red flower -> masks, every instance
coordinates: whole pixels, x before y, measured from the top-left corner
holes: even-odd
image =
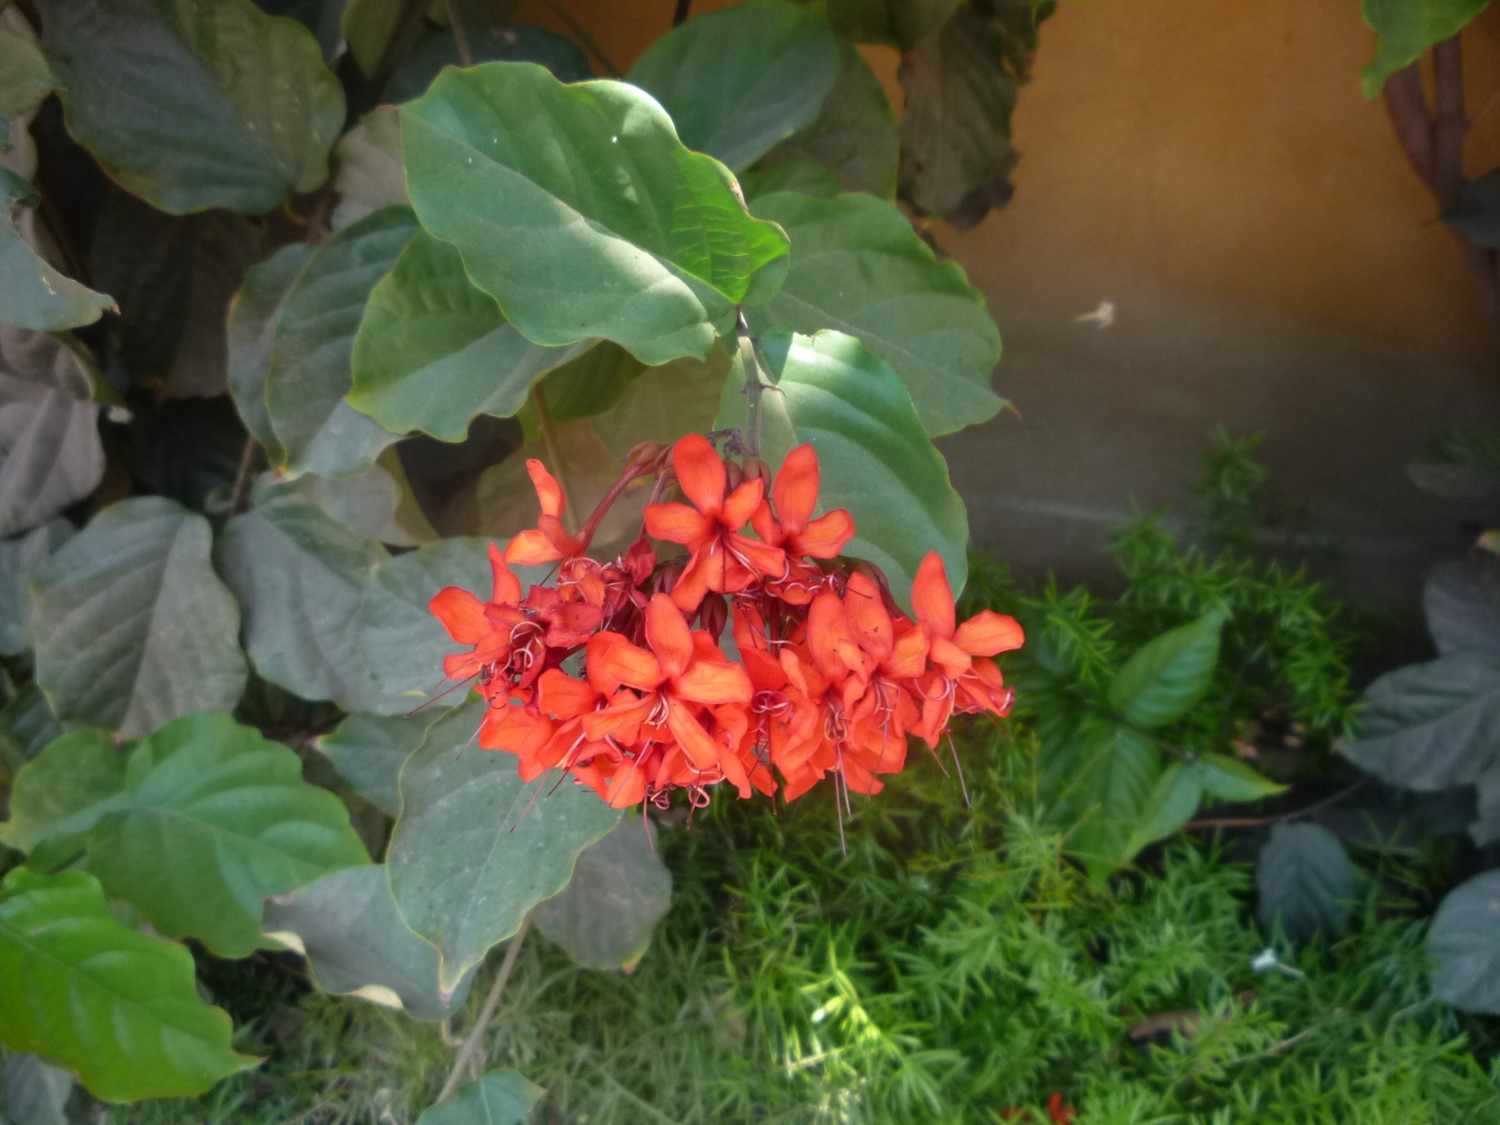
[[[815,591],[822,572],[800,560],[807,558],[828,560],[836,558],[855,533],[854,523],[846,509],[835,509],[816,519],[810,519],[816,507],[820,481],[820,471],[815,451],[809,443],[790,450],[774,479],[772,488],[773,516],[771,506],[763,502],[751,516],[752,526],[763,541],[784,549],[790,573],[776,585],[777,591],[786,601],[805,605]]]
[[[542,507],[537,529],[522,531],[510,540],[505,551],[506,561],[518,565],[540,565],[582,554],[588,547],[589,535],[569,536],[561,519],[566,506],[566,498],[561,487],[538,459],[528,459],[527,468]]]

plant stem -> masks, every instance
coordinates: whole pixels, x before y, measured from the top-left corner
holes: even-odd
[[[475,1023],[459,1049],[458,1055],[436,1101],[440,1102],[447,1098],[459,1085],[469,1064],[478,1051],[485,1032],[497,1009],[505,987],[513,970],[525,937],[531,925],[532,917],[529,912],[510,941],[498,974],[487,995]]]
[[[738,343],[740,358],[743,366],[744,388],[746,399],[746,417],[743,436],[746,456],[759,459],[761,443],[761,398],[767,385],[761,378],[759,360],[744,316],[741,310],[738,321],[739,330]]]
[[[692,0],[677,0],[673,17],[673,28],[677,27],[684,23],[689,17],[691,12]]]
[[[561,517],[566,530],[571,536],[578,531],[578,515],[573,499],[574,493],[570,486],[565,462],[558,443],[555,426],[546,403],[545,396],[540,384],[534,384],[531,391],[532,403],[536,414],[538,426],[547,458],[552,464],[552,471],[563,494],[565,505]]]
[[[247,498],[260,445],[254,436],[247,436],[229,499],[229,510],[231,515],[241,513]]]
[[[468,41],[467,34],[456,6],[453,0],[444,0],[444,8],[450,24],[461,66],[467,68],[473,66],[473,58]]]

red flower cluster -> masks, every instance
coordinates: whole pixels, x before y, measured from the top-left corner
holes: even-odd
[[[430,606],[455,641],[473,650],[446,658],[448,676],[476,679],[490,706],[477,737],[481,746],[517,754],[523,779],[561,768],[617,808],[649,801],[664,808],[674,790],[686,790],[693,805],[706,804],[708,788],[726,780],[744,798],[758,791],[794,799],[831,772],[846,792],[875,793],[905,762],[908,733],[935,749],[955,712],[1006,714],[1012,697],[991,657],[1023,643],[1015,620],[987,610],[960,624],[941,558],[931,552],[920,566],[913,589],[914,621],[897,610],[877,569],[862,563],[843,567],[834,561],[854,534],[853,520],[841,509],[813,519],[819,485],[818,458],[806,444],[790,452],[766,496],[767,466],[726,462],[703,436],[689,435],[668,451],[647,444],[634,451],[620,480],[576,535],[565,531],[563,491],[539,461],[527,463],[543,509],[537,526],[490,553],[495,581],[488,601],[453,586],[435,595]],[[604,564],[584,554],[603,513],[633,480],[654,475],[658,497],[674,478],[688,503],[652,503],[645,508],[643,533],[622,556]],[[556,583],[523,590],[510,565],[557,564]],[[681,545],[688,553],[660,565],[650,539]]]

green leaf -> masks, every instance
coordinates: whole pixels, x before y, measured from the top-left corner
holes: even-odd
[[[942,555],[952,589],[960,591],[966,578],[968,526],[964,506],[950,482],[946,463],[925,434],[900,379],[854,338],[834,331],[808,337],[775,332],[760,341],[768,378],[780,391],[762,394],[762,453],[774,469],[793,446],[811,441],[821,461],[820,509],[846,508],[857,524],[847,552],[882,568],[899,603],[910,606],[910,587],[921,561],[931,549]],[[745,425],[745,402],[738,365],[726,381],[716,428]]]
[[[311,498],[325,513],[357,535],[395,546],[409,547],[432,542],[440,537],[419,506],[396,448],[386,449],[370,468],[355,476],[335,478],[306,474],[290,483],[291,490]]]
[[[330,218],[332,229],[340,230],[385,207],[409,204],[402,161],[398,112],[393,106],[381,106],[364,116],[359,123],[342,137],[334,148],[335,170],[332,186],[339,199]]]
[[[112,504],[41,566],[34,579],[29,628],[36,645],[36,677],[58,717],[110,727],[128,734],[143,734],[175,717],[192,711],[233,708],[243,693],[248,672],[238,644],[239,609],[210,564],[212,533],[207,520],[162,497],[138,497]]]
[[[384,865],[371,865],[334,872],[297,891],[267,898],[263,922],[266,935],[306,956],[317,986],[331,993],[353,995],[366,1001],[401,1010],[420,1020],[444,1019],[458,1011],[467,997],[473,974],[466,975],[446,1004],[438,995],[438,952],[404,925],[392,899]]]
[[[271,425],[266,400],[266,383],[278,321],[288,293],[316,250],[310,244],[298,242],[283,246],[268,258],[248,270],[240,290],[230,304],[226,326],[226,375],[229,390],[246,429],[261,444],[271,465],[283,462],[286,457]]]
[[[1200,771],[1196,766],[1178,762],[1171,765],[1159,776],[1143,804],[1140,820],[1131,834],[1126,850],[1127,858],[1131,858],[1151,843],[1172,835],[1191,819],[1199,807],[1204,789]]]
[[[352,384],[351,355],[364,306],[376,282],[389,270],[417,228],[408,208],[384,209],[335,234],[302,269],[281,303],[266,377],[265,398],[269,421],[286,458],[280,468],[289,477],[311,472],[333,477],[352,475],[367,469],[382,451],[400,438],[344,402]]]
[[[1219,754],[1205,753],[1198,756],[1196,764],[1204,792],[1221,800],[1232,802],[1242,802],[1258,800],[1285,792],[1288,787],[1270,780],[1244,761]]]
[[[622,818],[612,831],[579,854],[572,879],[559,894],[536,905],[534,917],[538,930],[584,967],[605,970],[632,969],[644,954],[656,926],[671,906],[672,873],[658,856],[650,835],[649,820]]]
[[[783,226],[793,245],[791,267],[781,288],[763,307],[746,311],[753,331],[784,329],[808,334],[828,327],[857,337],[902,379],[927,433],[936,436],[991,418],[1004,403],[991,389],[992,373],[1000,357],[1000,336],[980,293],[969,285],[959,266],[937,261],[896,206],[864,194],[844,194],[827,201],[785,192],[756,199],[754,212]]]
[[[752,207],[758,199],[781,192],[791,192],[820,199],[831,199],[841,194],[844,188],[836,176],[825,169],[802,159],[790,159],[763,170],[748,172],[742,178],[742,186]]]
[[[336,796],[303,780],[300,761],[291,750],[222,714],[205,712],[179,718],[134,746],[125,765],[126,805],[97,824],[89,840],[89,866],[108,892],[139,907],[157,930],[171,937],[195,937],[219,956],[243,957],[264,946],[260,923],[263,897],[304,887],[326,873],[369,862],[364,847],[350,825],[347,809]]]
[[[377,710],[396,712],[408,709],[406,702],[384,698],[362,659],[356,618],[361,594],[370,575],[389,555],[377,542],[359,537],[335,522],[309,499],[283,489],[262,504],[228,522],[220,537],[215,560],[243,609],[245,646],[259,674],[303,699],[330,699],[346,711]]]
[[[605,341],[599,341],[571,360],[546,375],[539,388],[553,422],[560,423],[594,417],[609,411],[624,394],[635,379],[649,369],[618,345]],[[516,414],[528,439],[540,437],[537,416],[530,401]]]
[[[546,1092],[513,1070],[491,1071],[478,1081],[460,1087],[449,1097],[426,1110],[417,1120],[417,1125],[521,1125],[529,1119],[531,1111]]]
[[[363,592],[358,612],[359,641],[365,662],[383,691],[391,697],[404,697],[408,708],[415,707],[450,686],[443,673],[443,656],[465,649],[454,643],[427,605],[435,594],[445,586],[458,586],[487,595],[493,581],[488,553],[491,540],[479,538],[452,538],[383,561],[370,577]],[[515,567],[524,587],[545,579],[550,567]],[[456,690],[436,703],[445,709],[463,702],[464,694]]]
[[[18,196],[0,179],[0,275],[6,282],[0,289],[0,321],[36,331],[53,331],[93,323],[106,311],[114,307],[113,299],[63,275],[46,262],[28,243],[10,215]]]
[[[33,112],[53,89],[56,83],[43,55],[34,42],[10,28],[0,27],[0,118],[14,118]]]
[[[1397,71],[1414,62],[1429,48],[1455,35],[1489,5],[1489,0],[1364,0],[1363,11],[1366,23],[1378,34],[1376,55],[1362,71],[1362,84],[1365,97],[1374,98],[1380,94],[1387,79]]]
[[[332,762],[340,777],[357,793],[394,818],[400,813],[399,774],[403,763],[421,743],[438,712],[425,711],[411,716],[382,716],[360,713],[350,714],[331,732],[317,738],[312,745]]]
[[[70,1125],[66,1112],[66,1106],[74,1086],[73,1078],[67,1072],[46,1063],[36,1054],[20,1054],[0,1058],[0,1122],[4,1125]]]
[[[527,62],[541,65],[562,83],[575,83],[595,78],[588,56],[574,40],[539,27],[513,23],[498,24],[493,6],[486,12],[487,0],[456,0],[473,63],[498,62]],[[418,39],[399,64],[386,87],[385,100],[397,104],[423,95],[443,68],[465,66],[458,52],[456,37],[451,28],[432,28]]]
[[[1256,876],[1259,893],[1259,917],[1263,926],[1271,930],[1278,921],[1288,937],[1299,944],[1320,932],[1333,937],[1343,933],[1348,926],[1349,901],[1357,886],[1357,875],[1337,837],[1318,824],[1281,824],[1273,825],[1270,838],[1262,850]]]
[[[629,81],[651,93],[667,111],[686,147],[713,156],[735,171],[743,170],[782,140],[814,121],[838,78],[841,60],[839,41],[816,7],[792,4],[781,0],[749,0],[727,9],[699,14],[659,38],[641,56],[629,74]]]
[[[550,793],[557,781],[545,775],[530,784],[519,780],[515,755],[482,750],[472,744],[486,705],[477,697],[435,723],[421,747],[410,758],[401,773],[402,814],[395,827],[387,857],[392,892],[406,925],[437,948],[441,957],[440,993],[447,997],[469,969],[481,961],[490,948],[514,934],[528,911],[538,902],[560,891],[571,875],[577,854],[611,829],[621,815],[588,790],[567,783]]]
[[[62,838],[77,838],[88,832],[101,818],[123,805],[125,760],[107,731],[85,729],[61,735],[21,770],[15,781],[10,800],[10,819],[0,829],[0,841],[23,852],[33,852],[42,844]]]
[[[1489,871],[1470,879],[1448,893],[1435,914],[1427,937],[1427,953],[1436,963],[1433,970],[1433,989],[1438,998],[1460,1010],[1500,1015],[1500,896],[1500,872]]]
[[[314,190],[327,178],[327,154],[344,123],[345,109],[341,88],[322,60],[320,48],[309,32],[294,20],[263,15],[250,0],[37,0],[44,27],[44,47],[57,79],[70,131],[124,188],[167,212],[185,213],[217,207],[255,214],[273,209],[289,194]]]
[[[1490,767],[1476,781],[1477,804],[1475,820],[1468,826],[1468,833],[1476,844],[1483,847],[1500,841],[1500,767]]]
[[[64,733],[34,679],[20,690],[0,712],[0,755],[11,747],[22,760],[31,760]]]
[[[712,427],[731,365],[728,355],[716,349],[706,360],[682,359],[646,370],[630,382],[617,403],[594,418],[594,428],[616,462],[622,463],[629,450],[642,441],[656,441],[666,446],[689,433],[705,433]]]
[[[903,57],[899,76],[907,94],[901,128],[902,157],[901,190],[921,211],[938,214],[950,213],[972,192],[1004,169],[1010,156],[1010,119],[1035,40],[1034,5],[1028,2],[1011,5],[996,14],[988,14],[977,5],[962,4],[937,34],[930,36]]]
[[[472,418],[481,413],[510,417],[522,407],[535,380],[589,348],[588,341],[568,347],[543,347],[531,342],[506,320],[495,300],[470,282],[458,249],[419,230],[402,252],[391,271],[374,286],[359,325],[352,352],[354,379],[348,402],[391,431],[421,430],[446,441],[463,441]]]
[[[833,27],[843,35],[856,42],[877,43],[896,47],[904,51],[909,50],[936,32],[945,25],[963,0],[828,0],[828,18]]]
[[[1393,785],[1424,792],[1473,783],[1500,761],[1500,657],[1466,651],[1424,664],[1409,665],[1377,679],[1366,691],[1359,736],[1339,749],[1360,768]]]
[[[423,97],[401,109],[408,190],[425,229],[459,247],[471,279],[498,300],[506,316],[529,340],[553,347],[595,337],[613,339],[650,365],[707,353],[717,334],[727,334],[758,273],[787,254],[786,240],[773,225],[755,220],[744,209],[729,171],[710,158],[687,151],[676,138],[671,121],[651,97],[627,84],[597,81],[564,86],[535,64],[493,63],[466,71],[445,70]]]
[[[17,656],[29,651],[31,643],[25,627],[30,601],[29,587],[35,572],[43,562],[74,534],[73,525],[62,519],[54,519],[22,536],[0,541],[0,656]]]
[[[1496,169],[1462,185],[1456,199],[1441,215],[1444,223],[1477,246],[1492,249],[1500,247],[1500,169]]]
[[[225,319],[231,299],[261,249],[262,231],[248,218],[222,211],[186,216],[167,215],[122,192],[111,192],[100,210],[90,251],[91,278],[114,296],[121,313],[115,340],[134,381],[173,396],[217,396],[225,391]]]
[[[1435,565],[1424,584],[1422,596],[1423,612],[1428,631],[1439,654],[1447,656],[1467,651],[1488,653],[1500,658],[1500,559],[1491,554],[1475,552],[1470,559],[1444,561]]]
[[[846,42],[840,45],[840,67],[838,76],[816,119],[767,153],[760,166],[773,167],[790,160],[808,160],[831,171],[848,191],[867,192],[889,200],[895,193],[900,149],[900,135],[892,107],[879,80],[861,54]]]
[[[59,338],[0,324],[0,536],[10,536],[45,523],[63,509],[91,493],[104,475],[104,453],[96,423],[97,408],[89,401],[89,381],[76,354]]]
[[[228,1015],[198,999],[192,955],[178,944],[127,929],[108,914],[102,890],[93,878],[78,872],[42,876],[20,867],[10,872],[0,890],[0,1040],[13,1050],[38,1052],[70,1066],[94,1095],[109,1102],[202,1094],[221,1078],[254,1065],[257,1060],[235,1053],[230,1046],[231,1025]]]
[[[1066,836],[1066,850],[1082,859],[1092,876],[1097,879],[1108,875],[1134,857],[1137,833],[1152,826],[1156,818],[1180,810],[1180,803],[1152,804],[1162,772],[1159,747],[1151,737],[1132,728],[1090,716],[1079,730],[1077,746],[1070,751],[1069,760],[1077,763],[1063,792],[1058,797],[1058,815],[1075,821]]]
[[[1184,717],[1208,691],[1218,659],[1221,632],[1226,618],[1222,611],[1213,610],[1193,622],[1169,631],[1153,639],[1136,651],[1114,677],[1107,689],[1107,703],[1128,722],[1146,729],[1154,729]]]

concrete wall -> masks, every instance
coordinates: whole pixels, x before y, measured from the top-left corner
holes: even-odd
[[[1014,126],[1021,157],[1013,202],[972,232],[934,231],[986,295],[1006,344],[995,384],[1021,411],[941,442],[970,508],[974,537],[1025,572],[1051,567],[1073,577],[1109,572],[1098,550],[1134,500],[1146,508],[1184,503],[1210,428],[1221,422],[1234,434],[1266,430],[1261,453],[1283,498],[1303,511],[1302,528],[1335,545],[1331,573],[1350,597],[1401,612],[1414,608],[1418,581],[1429,560],[1462,550],[1472,536],[1465,524],[1500,520],[1481,505],[1434,501],[1409,486],[1403,468],[1437,430],[1458,424],[1500,429],[1500,333],[1483,320],[1455,245],[1434,219],[1434,205],[1404,161],[1381,105],[1363,101],[1357,77],[1374,44],[1354,1],[1225,3],[1212,0],[1067,0],[1044,28],[1032,83],[1023,90]],[[1466,37],[1470,113],[1482,115],[1468,152],[1475,174],[1500,161],[1500,9]],[[670,24],[670,2],[629,5],[573,0],[571,9],[623,67]],[[1103,299],[1116,306],[1112,327],[1076,322]],[[889,82],[895,54],[874,52],[871,59]]]

